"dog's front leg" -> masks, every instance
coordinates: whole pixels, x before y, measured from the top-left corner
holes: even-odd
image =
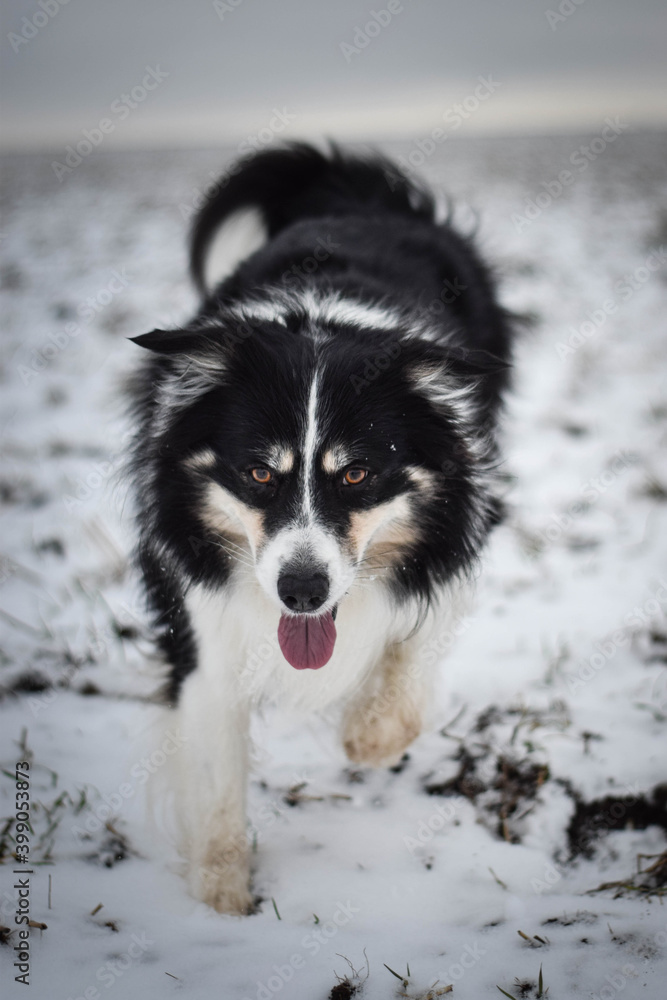
[[[423,717],[431,687],[431,671],[421,664],[418,657],[419,646],[409,641],[388,646],[364,686],[349,705],[344,719],[343,742],[347,756],[353,762],[377,767],[397,764],[406,749],[421,732]]]
[[[188,859],[190,888],[194,896],[223,913],[248,913],[253,900],[249,888],[249,846],[246,825],[246,790],[248,767],[248,706],[234,690],[234,685],[212,685],[205,672],[198,670],[186,679],[179,703],[179,726],[185,739],[180,764],[179,784],[176,805],[183,836],[183,850]]]

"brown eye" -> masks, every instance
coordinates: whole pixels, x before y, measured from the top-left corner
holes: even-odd
[[[360,468],[352,468],[347,470],[344,476],[344,483],[347,485],[357,485],[364,481],[368,474],[368,470]]]
[[[269,469],[262,467],[252,468],[251,473],[250,473],[255,482],[262,484],[268,484],[272,479],[272,474]]]

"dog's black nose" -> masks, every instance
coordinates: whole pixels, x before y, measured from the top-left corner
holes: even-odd
[[[281,600],[289,610],[297,613],[314,612],[322,605],[328,596],[329,588],[329,582],[327,576],[321,572],[310,574],[297,574],[290,571],[281,575],[278,580],[278,594]]]

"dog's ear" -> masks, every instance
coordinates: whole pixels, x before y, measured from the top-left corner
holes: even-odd
[[[436,393],[453,378],[463,385],[481,381],[486,377],[496,377],[510,370],[510,363],[482,349],[472,349],[451,345],[444,347],[437,345],[428,345],[408,368],[408,375],[414,386],[428,395]]]
[[[212,338],[206,334],[185,329],[167,330],[156,329],[150,332],[129,339],[139,346],[160,354],[168,355],[197,353],[206,347],[212,345]]]
[[[448,346],[446,353],[447,367],[452,373],[466,377],[480,377],[499,374],[510,370],[511,366],[509,362],[483,349],[470,349],[463,347]]]

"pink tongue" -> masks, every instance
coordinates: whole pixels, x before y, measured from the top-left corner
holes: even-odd
[[[278,627],[278,641],[285,659],[296,669],[318,669],[326,664],[332,655],[336,639],[336,630],[333,618],[330,612],[317,617],[306,615],[290,616],[282,615]]]

